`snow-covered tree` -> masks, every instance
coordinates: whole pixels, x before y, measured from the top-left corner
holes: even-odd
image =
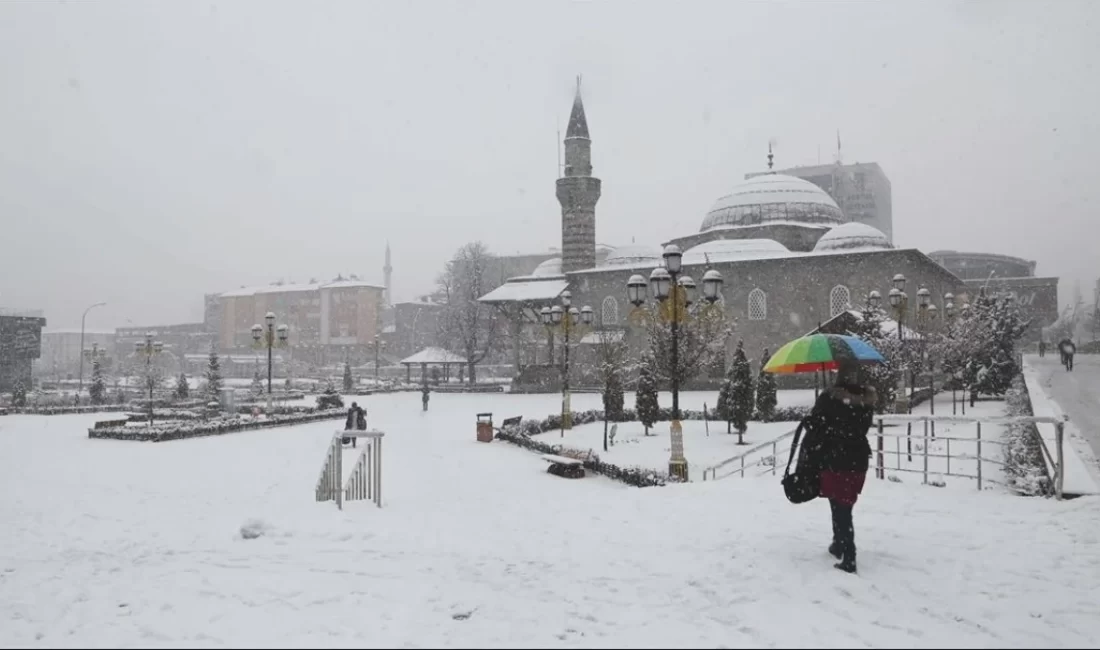
[[[354,388],[354,381],[351,368],[349,361],[345,360],[343,375],[343,389],[345,393],[351,393]]]
[[[99,405],[105,403],[107,389],[100,359],[97,355],[93,357],[92,364],[91,383],[89,387],[89,394],[92,404]]]
[[[623,376],[630,371],[629,362],[629,348],[622,330],[601,327],[595,331],[596,343],[594,347],[596,358],[596,371],[602,390],[606,419],[613,421],[621,421],[624,407],[623,384]]]
[[[178,399],[187,399],[189,396],[190,389],[187,377],[184,373],[181,373],[178,378],[175,391],[175,397]]]
[[[861,313],[861,317],[850,334],[859,338],[866,342],[883,356],[885,363],[867,364],[863,366],[868,381],[876,390],[879,400],[875,410],[881,414],[896,401],[899,378],[907,365],[906,346],[898,337],[896,329],[885,328],[886,314],[880,309],[865,305]]]
[[[489,353],[497,340],[498,316],[491,306],[478,301],[493,286],[487,274],[492,257],[483,243],[479,241],[463,245],[448,263],[438,280],[443,299],[443,307],[439,317],[440,339],[447,348],[461,353],[467,360],[467,374],[470,385],[476,383],[475,368]]]
[[[727,423],[727,433],[732,433],[732,425],[734,418],[733,396],[735,380],[734,366],[731,364],[728,368],[720,387],[717,403],[715,409],[715,414],[717,418]]]
[[[27,398],[27,392],[25,386],[21,380],[16,380],[16,381],[13,387],[12,396],[12,404],[16,407],[22,407],[26,406]]]
[[[645,426],[645,435],[649,435],[649,430],[656,422],[661,414],[658,402],[658,395],[657,364],[652,352],[647,350],[642,357],[636,389],[636,397],[635,408],[638,420]]]
[[[1016,345],[1027,329],[1029,322],[1024,320],[1015,301],[999,297],[990,297],[982,290],[961,319],[960,325],[965,335],[966,346],[963,350],[966,360],[961,373],[973,394],[1003,395],[1010,388],[1013,378],[1021,371],[1016,361]]]
[[[125,404],[126,398],[126,394],[124,390],[120,386],[116,386],[114,394],[115,402],[116,404],[121,405]]]
[[[760,370],[757,381],[756,398],[756,409],[761,419],[767,421],[773,417],[777,406],[777,385],[774,373],[764,372],[765,367],[770,359],[769,349],[765,348],[761,357]]]
[[[216,348],[212,344],[208,359],[208,364],[205,373],[205,391],[211,400],[219,400],[220,392],[222,385],[222,379],[220,371],[220,364]]]
[[[743,435],[746,430],[754,408],[754,389],[750,362],[744,352],[743,344],[740,340],[735,351],[731,370],[733,377],[731,398],[732,414],[732,422],[737,431],[739,437],[738,444],[743,444]]]
[[[725,353],[727,339],[732,333],[731,324],[726,320],[724,311],[718,305],[696,304],[685,307],[681,302],[680,309],[686,309],[686,313],[678,329],[678,349],[677,368],[672,365],[672,335],[670,326],[666,321],[671,310],[671,299],[644,307],[649,343],[655,357],[660,381],[671,382],[676,376],[681,387],[689,380],[702,374],[703,369],[713,364],[721,363]]]
[[[250,391],[253,396],[258,397],[263,395],[264,391],[264,385],[258,369],[256,369],[250,385]]]
[[[322,394],[317,397],[317,403],[318,409],[323,409],[342,408],[344,404],[341,396],[337,391],[335,386],[331,379],[326,381],[326,386]]]

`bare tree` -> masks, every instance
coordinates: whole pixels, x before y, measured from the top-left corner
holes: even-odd
[[[703,368],[723,357],[727,340],[734,330],[720,306],[700,304],[690,306],[679,327],[678,340],[678,367],[674,368],[672,362],[672,335],[670,326],[661,315],[667,307],[664,302],[644,308],[649,341],[655,356],[662,381],[671,382],[674,376],[679,378],[679,383],[682,387],[687,381],[699,375]]]
[[[493,285],[487,276],[489,263],[492,258],[483,242],[477,241],[462,246],[447,264],[438,281],[445,304],[439,318],[440,338],[446,347],[462,354],[467,359],[469,384],[475,384],[475,365],[484,359],[490,351],[497,338],[498,316],[492,307],[478,301]]]

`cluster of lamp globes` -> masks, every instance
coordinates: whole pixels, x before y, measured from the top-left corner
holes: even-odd
[[[163,350],[164,345],[162,341],[154,341],[154,332],[147,332],[144,341],[139,340],[135,342],[134,347],[136,353],[149,355],[156,354],[160,354]]]
[[[287,342],[289,330],[287,324],[281,324],[276,329],[278,340],[283,343]],[[252,339],[258,343],[263,336],[264,328],[259,324],[254,324],[251,329]],[[274,312],[268,312],[265,316],[265,321],[269,330],[273,327],[276,318]]]
[[[908,297],[904,290],[907,278],[901,273],[895,275],[892,281],[893,286],[889,292],[888,299],[891,306],[896,309],[903,308],[907,303]],[[929,318],[934,319],[938,312],[937,306],[931,303],[931,293],[926,287],[921,287],[916,293],[919,307]],[[955,297],[953,293],[947,292],[943,297],[945,317],[950,318],[954,316],[956,307],[954,301]],[[868,302],[871,307],[878,308],[881,303],[882,296],[876,289],[868,293]],[[961,310],[964,315],[969,311],[969,304],[964,303]]]
[[[673,280],[685,292],[685,303],[691,304],[695,298],[696,282],[689,276],[682,276],[676,279],[682,269],[682,251],[677,245],[669,244],[663,250],[664,266],[653,269],[648,280],[640,274],[634,274],[627,280],[628,300],[636,307],[642,306],[646,300],[647,284],[651,294],[659,301],[663,301],[670,296]],[[703,297],[709,305],[719,300],[723,277],[717,270],[711,269],[705,272],[702,278]]]

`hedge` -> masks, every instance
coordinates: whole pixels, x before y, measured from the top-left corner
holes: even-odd
[[[342,419],[346,416],[345,409],[331,409],[322,411],[283,415],[273,415],[262,420],[237,417],[220,419],[193,424],[177,422],[156,423],[151,427],[109,427],[88,429],[88,437],[94,439],[108,439],[149,442],[156,442],[185,439],[300,424],[324,420]]]
[[[583,461],[583,465],[586,469],[635,487],[664,486],[667,482],[675,480],[665,474],[651,469],[636,467],[625,468],[601,461],[598,455],[592,454],[580,457],[576,452],[561,445],[553,445],[537,441],[517,430],[502,430],[497,432],[496,437],[533,451],[546,454],[563,455],[575,457]]]

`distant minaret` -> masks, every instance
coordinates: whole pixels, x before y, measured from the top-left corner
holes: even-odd
[[[578,75],[576,92],[564,143],[564,176],[556,181],[556,194],[562,209],[562,270],[566,272],[595,267],[595,206],[601,195],[601,180],[592,176],[591,145],[580,89],[580,78]]]
[[[392,306],[393,302],[392,289],[392,275],[391,252],[389,244],[387,240],[385,255],[385,261],[383,270],[384,274],[385,298],[385,304],[388,306]]]
[[[774,165],[773,158],[774,158],[773,151],[773,143],[769,140],[768,149],[768,164],[769,174],[774,174],[773,165]]]

